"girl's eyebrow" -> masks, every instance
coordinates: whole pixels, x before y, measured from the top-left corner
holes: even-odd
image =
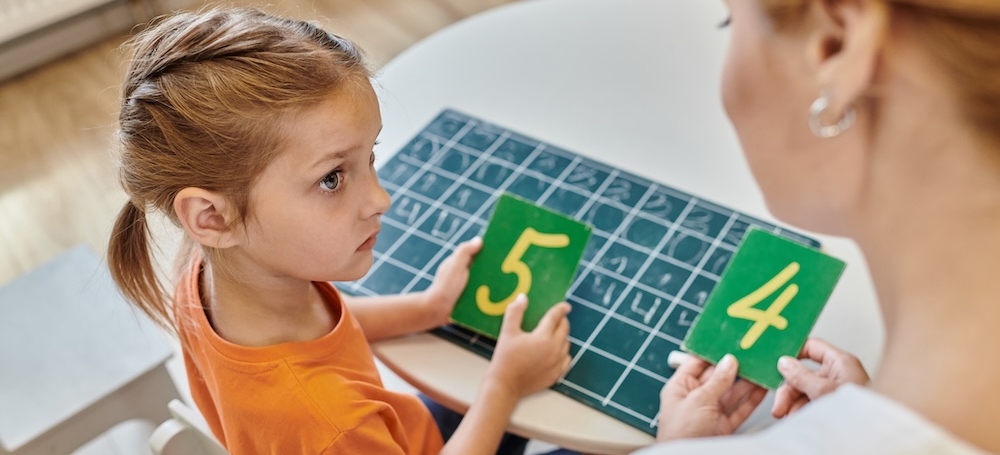
[[[327,163],[335,161],[343,161],[350,154],[360,149],[361,145],[359,145],[349,149],[331,152],[326,154],[311,165],[310,169],[322,167]]]
[[[345,160],[347,156],[361,149],[363,146],[360,144],[345,150],[334,151],[326,154],[312,164],[309,168],[312,169],[321,167],[330,162],[337,161],[341,161]],[[381,125],[376,136],[380,135],[383,128]]]

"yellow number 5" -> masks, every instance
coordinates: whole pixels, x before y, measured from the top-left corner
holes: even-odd
[[[531,286],[532,280],[532,274],[530,268],[521,260],[531,245],[548,248],[564,248],[570,244],[570,237],[565,234],[550,234],[540,233],[533,228],[527,227],[520,235],[514,245],[505,258],[501,265],[501,272],[515,274],[517,279],[517,285],[514,291],[507,297],[497,302],[493,302],[490,298],[490,290],[488,285],[480,285],[476,293],[476,300],[477,306],[484,314],[495,316],[503,314],[509,304],[521,293],[527,293]]]
[[[730,317],[754,321],[754,323],[741,340],[740,345],[741,349],[748,349],[754,345],[767,328],[772,326],[780,331],[788,327],[788,320],[780,314],[795,296],[799,289],[796,284],[792,284],[782,291],[771,305],[765,310],[752,307],[768,296],[773,294],[799,271],[800,266],[797,262],[793,262],[762,286],[728,307],[727,313]]]

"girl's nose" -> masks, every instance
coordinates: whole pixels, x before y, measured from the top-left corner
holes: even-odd
[[[381,185],[377,176],[373,174],[372,179],[373,191],[371,192],[372,196],[371,205],[374,211],[373,215],[382,215],[390,208],[391,202],[391,198],[390,196]]]

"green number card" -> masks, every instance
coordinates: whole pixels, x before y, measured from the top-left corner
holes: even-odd
[[[726,353],[732,353],[739,361],[739,374],[745,379],[770,389],[776,389],[783,379],[777,369],[777,361],[782,355],[797,356],[845,267],[843,262],[818,251],[759,229],[752,228],[748,232],[684,341],[681,348],[712,362],[718,362]]]
[[[456,304],[451,316],[454,323],[497,339],[505,309],[520,293],[527,294],[529,301],[522,326],[524,330],[533,330],[548,309],[564,300],[591,234],[591,227],[560,214],[505,193],[499,198],[483,239],[483,247],[471,264],[469,283]]]

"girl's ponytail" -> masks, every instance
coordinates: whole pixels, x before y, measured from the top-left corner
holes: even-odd
[[[122,208],[114,225],[108,247],[108,263],[113,278],[124,297],[152,318],[159,325],[171,332],[175,331],[172,317],[167,302],[167,294],[156,273],[151,257],[148,228],[145,211],[136,206],[133,202],[129,201]]]

